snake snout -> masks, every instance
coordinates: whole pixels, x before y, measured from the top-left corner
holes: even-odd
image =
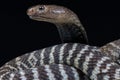
[[[32,8],[31,8],[27,10],[27,15],[31,16],[35,14],[35,10]]]

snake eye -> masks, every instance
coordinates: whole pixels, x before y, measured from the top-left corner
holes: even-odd
[[[39,9],[39,11],[41,11],[45,10],[45,6],[40,6]]]

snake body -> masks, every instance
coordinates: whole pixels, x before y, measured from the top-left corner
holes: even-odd
[[[89,80],[87,79],[96,80],[120,80],[120,69],[119,65],[112,60],[112,58],[106,55],[106,52],[103,52],[102,47],[100,49],[94,46],[91,46],[78,43],[64,43],[62,44],[61,44],[45,48],[40,50],[36,50],[30,53],[27,53],[12,60],[8,62],[0,68],[0,80]],[[77,17],[73,12],[66,8],[60,6],[52,5],[38,5],[32,7],[27,11],[30,18],[40,21],[45,21],[53,23],[56,25],[59,31],[62,41],[63,42],[76,42],[86,43],[88,42],[87,38],[86,33],[80,22]]]
[[[105,45],[100,48],[101,52],[105,53],[107,56],[108,56],[114,61],[120,65],[120,39],[113,41]]]
[[[3,77],[2,79],[5,80],[10,80],[8,79],[13,80],[68,80],[66,79],[71,80],[79,80],[79,75],[76,69],[70,66],[58,64],[51,64],[47,65],[42,65],[38,67],[31,68],[23,70],[16,71],[12,72],[10,72]]]
[[[119,65],[118,65],[112,61],[111,60],[110,58],[104,55],[95,47],[90,46],[77,43],[66,43],[64,44],[56,45],[51,47],[45,48],[41,50],[37,50],[33,52],[25,54],[25,55],[18,57],[15,59],[7,63],[0,69],[0,73],[6,73],[4,77],[4,75],[1,75],[1,78],[3,78],[3,80],[6,80],[10,78],[12,79],[10,80],[14,80],[15,77],[14,76],[15,74],[10,77],[6,78],[6,75],[13,71],[13,73],[17,71],[17,70],[22,71],[20,70],[24,71],[25,70],[33,67],[33,68],[41,65],[50,64],[63,64],[72,66],[80,70],[86,74],[90,79],[95,80],[119,80],[120,78],[120,69]],[[25,77],[25,73],[21,73],[20,77],[21,79],[22,80],[23,80],[27,77]],[[62,78],[61,80],[70,80],[68,79]],[[48,80],[54,80],[53,78],[52,78]],[[55,78],[54,76],[55,80],[57,80],[56,78]],[[52,70],[51,73],[53,74]],[[21,78],[23,78],[24,76],[24,79]],[[40,74],[39,76],[41,76]],[[75,80],[77,80],[76,78]]]

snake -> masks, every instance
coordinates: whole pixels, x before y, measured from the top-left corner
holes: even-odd
[[[88,41],[87,37],[86,32],[80,21],[75,13],[68,9],[64,7],[55,5],[37,5],[28,9],[27,12],[30,18],[38,21],[42,21],[49,22],[55,24],[57,28],[61,38],[62,44],[59,44],[48,47],[38,50],[33,51],[17,57],[15,59],[11,60],[3,65],[0,69],[0,80],[90,80],[120,80],[120,69],[119,65],[115,61],[120,57],[112,54],[114,53],[112,52],[110,53],[108,57],[107,53],[108,54],[110,50],[113,50],[113,48],[109,49],[106,49],[110,47],[108,45],[115,42],[108,43],[108,44],[104,46],[99,48],[95,46],[92,46],[88,45]],[[116,60],[111,56],[115,56]],[[83,74],[84,75],[86,76],[84,78]]]

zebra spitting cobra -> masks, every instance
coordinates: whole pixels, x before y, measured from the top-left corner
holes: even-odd
[[[55,5],[38,5],[32,7],[28,9],[27,13],[31,19],[37,20],[40,21],[44,21],[49,22],[55,24],[58,29],[61,39],[63,43],[42,49],[33,51],[34,52],[27,53],[12,60],[8,62],[0,68],[0,80],[90,80],[120,80],[120,69],[119,65],[115,62],[119,57],[115,55],[114,56],[112,51],[109,55],[110,56],[106,55],[108,51],[114,49],[112,48],[108,49],[108,50],[106,49],[110,47],[103,48],[106,46],[99,48],[92,46],[87,45],[88,41],[86,33],[76,14],[74,13],[70,10],[64,7]],[[116,59],[112,58],[115,57]],[[117,48],[119,48],[118,45]],[[85,44],[80,44],[83,43]],[[115,45],[114,48],[116,47]],[[103,50],[105,49],[106,51]]]

